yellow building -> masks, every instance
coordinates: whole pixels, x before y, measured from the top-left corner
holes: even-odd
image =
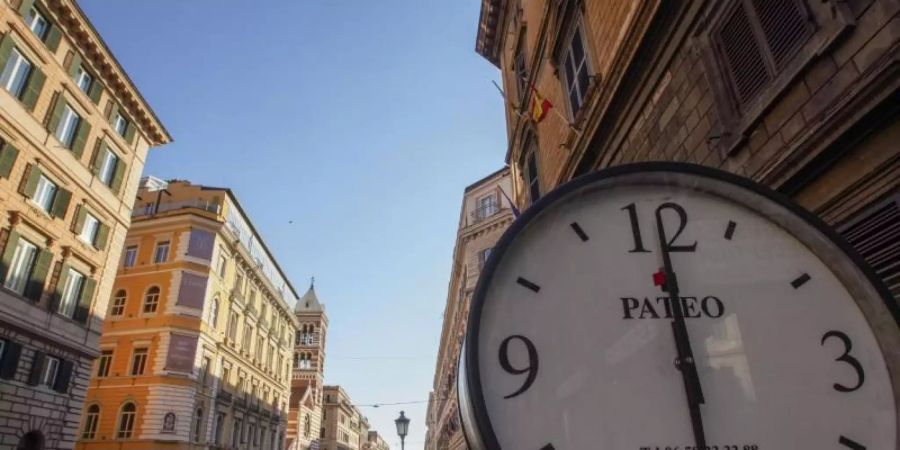
[[[91,367],[98,354],[99,337],[140,178],[149,149],[170,142],[170,136],[77,4],[70,0],[15,0],[0,2],[0,406],[0,447],[23,449],[72,449]]]
[[[100,343],[101,352],[89,384],[76,448],[88,450],[127,449],[188,449],[231,448],[273,450],[283,449],[291,375],[292,338],[297,329],[290,306],[298,300],[296,292],[229,189],[194,185],[184,181],[163,182],[153,178],[143,180],[112,295]]]

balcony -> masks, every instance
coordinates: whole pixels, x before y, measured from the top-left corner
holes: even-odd
[[[219,215],[223,207],[219,204],[201,200],[187,200],[184,201],[160,203],[158,207],[154,204],[149,204],[143,207],[132,210],[132,218],[138,217],[151,216],[159,213],[188,208],[198,209]]]
[[[295,346],[306,347],[317,347],[319,344],[319,336],[312,334],[308,334],[306,335],[301,335],[295,338]]]
[[[470,215],[471,221],[471,225],[477,224],[486,220],[496,215],[502,211],[499,205],[491,203],[491,204],[482,205],[475,209]]]

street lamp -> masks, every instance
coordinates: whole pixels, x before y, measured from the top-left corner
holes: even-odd
[[[401,411],[399,417],[395,421],[397,432],[401,440],[401,450],[405,450],[405,437],[408,432],[408,428],[410,420],[404,415],[404,411]]]

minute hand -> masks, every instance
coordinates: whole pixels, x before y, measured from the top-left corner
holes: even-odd
[[[669,295],[674,318],[672,325],[677,352],[676,364],[682,376],[689,409],[696,446],[700,449],[706,449],[706,442],[700,410],[700,404],[704,404],[704,398],[691,347],[679,294],[677,279],[671,262],[669,242],[666,233],[661,213],[662,209],[674,209],[684,218],[684,210],[679,205],[672,203],[666,203],[659,206],[655,211],[660,250],[663,260],[665,279],[663,288]]]

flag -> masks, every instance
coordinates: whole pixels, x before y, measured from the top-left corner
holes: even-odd
[[[520,214],[520,213],[518,209],[506,193],[501,187],[500,191],[509,204],[510,204],[511,210],[514,216],[514,218],[518,218]]]
[[[532,87],[533,92],[532,101],[532,119],[536,122],[540,123],[553,106],[551,102],[547,99],[542,97],[539,93],[536,88]]]

